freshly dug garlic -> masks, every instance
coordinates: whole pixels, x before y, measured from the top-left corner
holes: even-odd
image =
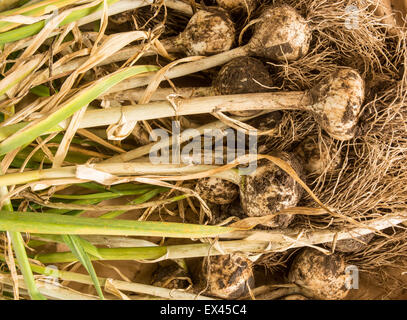
[[[216,77],[213,82],[214,93],[218,95],[225,95],[249,93],[264,92],[268,91],[273,85],[273,81],[268,69],[260,60],[250,57],[237,57],[223,66]],[[259,113],[259,111],[231,111],[230,114],[244,117]]]
[[[345,261],[343,257],[337,254],[327,255],[313,248],[305,248],[295,258],[290,268],[288,277],[289,281],[299,286],[305,295],[318,299],[336,300],[345,298],[349,291],[346,287],[347,279],[348,276],[345,273]]]
[[[195,189],[203,199],[215,204],[222,205],[230,204],[240,195],[241,205],[246,216],[253,217],[260,217],[268,215],[274,215],[276,216],[264,225],[270,227],[287,227],[294,219],[293,215],[276,213],[290,207],[295,207],[301,198],[303,191],[302,187],[287,173],[272,162],[266,159],[258,160],[256,167],[250,174],[241,176],[237,171],[229,171],[224,173],[229,176],[221,177],[211,177],[199,180]],[[300,178],[303,174],[302,167],[295,155],[287,152],[276,152],[273,155],[287,162],[295,171]]]
[[[217,205],[224,205],[229,204],[236,200],[239,195],[239,188],[237,184],[230,181],[215,177],[206,177],[198,180],[197,184],[195,186],[195,190],[200,196],[204,200]],[[228,148],[224,147],[222,153],[212,152],[214,151],[203,152],[200,157],[200,163],[207,163],[205,160],[205,155],[211,156],[210,161],[212,165],[217,165],[215,164],[223,165],[227,164],[227,149]]]
[[[234,183],[220,178],[212,177],[200,179],[196,185],[195,190],[203,199],[210,202],[214,204],[223,205],[232,203],[239,195],[239,187]]]
[[[269,160],[263,159],[258,162],[256,170],[250,174],[243,177],[240,187],[240,195],[242,206],[246,214],[251,217],[258,217],[275,214],[284,209],[296,206],[301,198],[303,191],[302,187],[287,173]],[[302,167],[300,163],[292,153],[280,152],[273,155],[287,162],[296,172],[301,177],[302,175]],[[287,214],[276,215],[273,221],[267,225],[271,227],[287,227],[295,217]]]
[[[312,33],[307,21],[293,8],[287,5],[281,5],[283,6],[271,7],[267,9],[262,13],[256,26],[253,36],[250,41],[250,50],[253,55],[264,57],[274,60],[281,61],[292,61],[297,60],[302,57],[308,52]]]
[[[207,259],[203,265],[203,271],[201,277],[201,286],[205,288],[205,294],[211,296],[223,299],[236,299],[248,295],[250,289],[254,287],[254,279],[252,267],[252,262],[240,253],[234,253],[229,255],[215,256],[209,258],[209,263]]]
[[[325,130],[334,138],[340,140],[347,140],[354,137],[357,123],[359,119],[360,112],[365,96],[365,84],[359,73],[355,70],[350,68],[342,67],[328,77],[324,79],[310,91],[311,96],[314,103],[311,107],[314,117]]]
[[[241,56],[252,55],[278,61],[292,61],[297,60],[302,57],[308,52],[312,34],[309,26],[305,19],[293,8],[287,5],[267,7],[259,17],[259,22],[256,24],[253,36],[247,45],[240,48],[239,53],[231,54],[226,62],[237,56]],[[186,28],[180,35],[177,42],[186,49],[185,51],[190,55],[208,54],[226,51],[225,48],[232,46],[235,30],[233,24],[228,16],[226,11],[220,9],[206,8],[208,9],[198,11],[191,19]]]
[[[192,16],[185,29],[176,39],[176,43],[183,48],[188,55],[211,55],[223,52],[229,50],[234,43],[235,31],[234,25],[225,10],[218,8],[206,8],[208,9],[198,11]]]
[[[309,91],[289,92],[272,92],[221,96],[214,96],[185,99],[176,111],[170,103],[153,103],[146,105],[137,105],[137,110],[129,110],[125,116],[130,120],[148,120],[157,118],[218,112],[265,110],[269,111],[294,110],[301,110],[310,112],[322,128],[333,138],[342,141],[353,139],[357,131],[357,127],[365,95],[365,82],[356,70],[346,67],[338,67],[336,71],[323,80],[319,84]],[[115,110],[109,111],[109,121],[106,120],[106,110],[103,110],[103,122],[98,116],[97,121],[92,122],[93,127],[107,124],[120,118],[123,111],[118,108],[110,108]],[[89,111],[84,117],[83,123],[87,117],[93,116],[101,111]],[[89,127],[81,123],[81,128]],[[115,118],[110,120],[110,115]]]
[[[269,7],[264,10],[255,26],[253,35],[250,41],[246,45],[199,60],[176,66],[169,71],[166,75],[168,79],[177,78],[225,64],[234,58],[247,55],[254,56],[276,61],[291,61],[299,59],[308,53],[311,39],[311,29],[303,17],[293,8],[286,5]],[[127,80],[109,92],[111,93],[147,85],[152,81],[151,76],[147,75],[136,80]],[[219,43],[224,44],[232,43],[225,36],[225,39],[218,38]],[[126,54],[133,56],[137,49],[132,49]],[[194,53],[200,53],[202,50],[194,50],[190,48],[189,52]],[[208,46],[205,44],[195,45],[191,45],[200,48]],[[183,45],[184,41],[180,41],[176,40],[176,45]],[[193,35],[188,36],[184,35],[184,39],[195,38]],[[165,46],[168,51],[172,51],[170,47]],[[232,33],[228,31],[224,33],[228,35]],[[220,32],[215,34],[220,37]],[[127,55],[121,55],[120,59]],[[222,45],[223,49],[227,46]]]

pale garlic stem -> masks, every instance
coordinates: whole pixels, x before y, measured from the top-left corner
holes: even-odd
[[[307,92],[277,92],[273,93],[261,93],[221,96],[203,97],[187,99],[181,99],[176,102],[176,111],[170,102],[155,102],[143,105],[132,105],[114,108],[87,111],[80,123],[79,128],[85,128],[103,126],[118,123],[122,119],[129,121],[139,121],[178,116],[220,112],[236,111],[259,110],[275,111],[284,110],[308,110],[308,107],[312,105],[312,99]],[[60,123],[61,128],[66,128],[66,121]]]
[[[172,88],[158,88],[153,94],[150,101],[166,101],[168,96],[172,94],[175,94],[183,98],[202,97],[215,95],[214,91],[212,87],[183,87],[175,89],[176,91]],[[130,100],[139,101],[145,93],[145,88],[136,88],[121,92],[113,93],[107,96],[104,96],[103,99],[110,101],[114,100],[119,101]]]
[[[39,292],[45,296],[52,299],[63,300],[99,300],[99,298],[95,296],[78,292],[71,289],[58,286],[43,281],[37,280],[36,283]],[[0,279],[0,283],[5,285],[14,286],[14,282],[11,278],[1,274]],[[19,277],[17,280],[19,287],[26,290],[27,288],[23,279]]]
[[[132,163],[103,163],[86,166],[99,171],[119,176],[140,176],[144,175],[159,176],[166,176],[168,181],[175,180],[179,180],[176,178],[172,179],[171,177],[175,177],[200,173],[220,167],[217,166],[209,165],[193,165],[171,164],[154,164],[150,162],[134,162]],[[51,169],[36,170],[12,173],[0,176],[0,186],[4,186],[22,184],[33,182],[41,180],[75,178],[77,177],[77,166],[70,166],[61,168]],[[228,174],[224,174],[225,178],[238,180],[237,173],[230,173]],[[93,176],[89,176],[89,180],[92,180]],[[232,172],[235,170],[227,170]]]
[[[108,163],[127,162],[141,157],[149,154],[153,147],[158,144],[156,141],[151,143],[137,148],[124,153],[119,154],[108,159],[102,161],[101,163]],[[195,129],[193,132],[189,131],[185,131],[181,132],[179,139],[179,143],[183,143],[189,140],[205,133],[205,131],[220,130],[228,128],[227,124],[221,121],[215,121],[208,124],[203,125]],[[175,141],[172,136],[167,138],[163,138],[159,143],[169,147],[172,146]],[[246,121],[257,117],[261,114],[257,114],[249,117],[236,117],[232,118],[241,121]]]
[[[258,93],[222,96],[205,97],[186,99],[180,99],[173,105],[169,102],[154,102],[142,105],[133,105],[87,111],[80,122],[79,129],[106,126],[124,121],[137,121],[150,120],[168,117],[231,111],[264,110],[268,112],[283,110],[304,110],[309,111],[312,107],[312,97],[306,92],[277,92],[273,93]],[[9,125],[1,128],[0,141],[5,139],[14,133],[16,125]],[[57,125],[54,131],[65,130],[70,120],[65,120]]]
[[[239,186],[242,180],[241,174],[240,176],[237,169],[230,169],[211,175],[211,177],[221,178],[220,179],[229,181],[234,183]]]
[[[168,246],[169,249],[168,254],[170,259],[195,258],[201,257],[221,255],[228,254],[236,252],[243,252],[262,253],[267,247],[267,242],[248,241],[242,240],[240,241],[226,241],[218,242],[219,246],[214,246],[210,244],[202,243],[204,244],[178,245]]]
[[[216,300],[216,299],[204,296],[186,292],[179,290],[174,290],[137,283],[133,283],[117,280],[111,280],[111,284],[113,284],[116,288],[120,290],[133,292],[146,294],[163,298],[175,300]]]
[[[127,162],[149,154],[152,148],[158,143],[154,142],[147,145],[142,146],[127,152],[119,154],[101,162],[103,163],[108,163]],[[205,130],[210,130],[223,129],[227,127],[227,125],[220,121],[217,121],[212,123],[202,126],[196,129],[195,133],[202,135]],[[192,138],[196,137],[196,135],[190,135],[187,131],[183,131],[179,138],[179,143],[183,143],[187,141]],[[164,145],[171,146],[173,141],[172,136],[159,141]]]
[[[229,181],[238,185],[240,185],[241,180],[241,176],[239,174],[237,169],[228,169],[211,175],[211,177],[216,177],[225,180]],[[191,173],[197,173],[205,171],[205,169],[209,170],[209,167],[205,167],[208,165],[202,164],[190,164],[184,163],[184,165],[189,166],[194,166],[197,171]],[[150,163],[150,159],[148,157],[144,157],[135,160],[131,163],[133,166],[139,163],[144,167],[145,163]],[[173,171],[170,168],[170,172],[165,174],[172,175],[178,175],[178,171]],[[226,164],[220,164],[218,165],[209,165],[214,169],[221,166]],[[169,163],[170,165],[172,162],[173,157],[170,153],[169,158]],[[167,164],[157,164],[164,167],[169,164]],[[167,181],[171,181],[171,177],[168,177]],[[101,164],[106,162],[100,162]],[[181,161],[182,163],[182,158]],[[151,173],[146,173],[149,174]]]
[[[265,241],[270,243],[269,251],[276,252],[281,251],[285,251],[288,247],[293,248],[298,248],[332,242],[336,239],[337,241],[351,239],[379,231],[402,224],[402,223],[407,221],[407,213],[400,212],[396,215],[387,216],[362,223],[367,227],[358,227],[343,231],[335,230],[324,230],[312,231],[301,229],[287,229],[283,231],[279,230],[263,231],[235,231],[228,234],[223,234],[218,237],[222,239],[244,239],[252,241]]]

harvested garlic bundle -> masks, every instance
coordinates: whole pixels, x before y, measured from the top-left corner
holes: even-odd
[[[356,70],[346,67],[338,67],[338,69],[309,91],[285,92],[274,92],[193,98],[183,100],[177,110],[168,102],[157,102],[144,105],[138,105],[132,109],[127,106],[110,110],[107,118],[107,110],[103,110],[103,119],[97,114],[101,111],[89,111],[84,117],[81,124],[81,128],[110,124],[119,121],[124,109],[128,111],[125,115],[129,121],[147,120],[166,117],[218,112],[265,110],[269,111],[296,110],[301,110],[310,112],[319,124],[332,138],[343,141],[352,139],[355,135],[365,94],[365,86],[364,81]],[[88,119],[97,115],[96,119]],[[85,120],[92,123],[86,124]]]
[[[296,60],[308,53],[311,36],[311,30],[304,18],[293,8],[286,5],[282,6],[268,7],[263,11],[255,28],[253,36],[247,45],[231,49],[235,39],[235,27],[227,12],[223,9],[210,7],[196,12],[192,17],[184,30],[178,36],[159,40],[166,51],[170,53],[184,52],[188,55],[205,55],[210,57],[176,66],[165,75],[169,79],[177,78],[222,65],[237,57],[246,56],[256,56],[275,61],[291,61]],[[113,54],[109,58],[102,61],[99,66],[130,59],[145,49],[145,45],[135,45],[121,50]],[[110,93],[144,86],[151,83],[151,76],[123,81],[120,85],[115,87]],[[78,58],[60,68],[56,69],[53,77],[58,78],[66,75],[80,67],[89,58]],[[32,85],[40,85],[46,81],[46,77],[40,76]],[[156,55],[156,50],[149,50],[142,55]]]

